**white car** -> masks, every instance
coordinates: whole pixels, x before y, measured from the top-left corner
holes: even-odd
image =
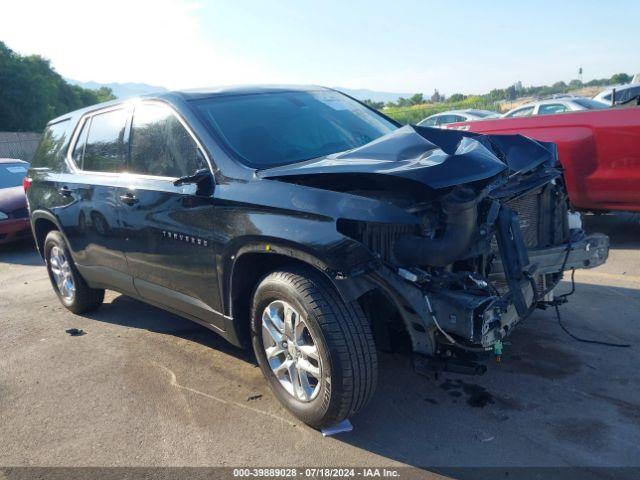
[[[538,115],[553,114],[567,112],[589,110],[607,108],[607,105],[589,98],[583,97],[562,97],[530,102],[519,106],[509,111],[502,116],[503,118],[520,117],[528,117],[534,115]]]
[[[466,110],[452,110],[438,113],[425,118],[418,123],[417,126],[434,127],[441,127],[448,124],[459,122],[463,122],[493,118],[499,118],[500,114],[496,112],[485,110],[468,109]]]
[[[624,103],[636,97],[640,96],[640,83],[632,83],[615,87],[615,104],[619,104]],[[609,106],[612,106],[612,100],[613,88],[609,88],[601,92],[592,99],[601,102]]]

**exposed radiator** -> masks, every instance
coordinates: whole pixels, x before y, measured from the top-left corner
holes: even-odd
[[[529,248],[542,248],[567,242],[569,236],[566,199],[564,195],[560,193],[552,186],[546,186],[505,203],[518,214],[520,227],[525,245]]]

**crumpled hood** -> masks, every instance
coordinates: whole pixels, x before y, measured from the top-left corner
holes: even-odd
[[[530,170],[545,162],[556,163],[555,145],[535,141],[520,135],[484,135],[463,131],[438,129],[407,125],[356,149],[285,166],[276,167],[259,171],[258,176],[262,178],[273,178],[324,174],[355,173],[388,175],[418,181],[432,188],[443,188],[490,178],[506,170],[516,173]]]
[[[0,189],[0,211],[7,212],[11,212],[18,209],[25,208],[27,205],[26,198],[22,185],[17,187],[13,187]]]

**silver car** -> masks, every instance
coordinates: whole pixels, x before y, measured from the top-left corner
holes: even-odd
[[[615,100],[612,102],[613,88],[606,89],[594,97],[593,100],[601,102],[609,106],[613,103],[618,104],[624,103],[629,101],[636,97],[640,96],[640,83],[630,83],[632,84],[622,85],[615,87]]]
[[[418,126],[433,127],[442,127],[445,125],[453,123],[487,119],[492,118],[499,118],[500,114],[494,111],[470,109],[464,110],[453,110],[442,112],[429,116],[422,120],[417,124]]]
[[[509,111],[502,116],[503,118],[520,117],[528,117],[534,115],[542,115],[568,112],[608,108],[607,105],[589,98],[583,97],[560,97],[530,102],[519,106]]]

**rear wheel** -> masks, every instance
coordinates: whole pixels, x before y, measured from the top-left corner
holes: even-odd
[[[260,367],[275,395],[296,417],[314,428],[323,428],[337,423],[358,411],[369,401],[375,389],[377,374],[377,359],[372,333],[363,312],[357,303],[345,303],[326,278],[311,269],[295,267],[266,275],[255,290],[252,309],[252,344]]]
[[[62,304],[72,312],[78,314],[92,310],[101,305],[104,299],[104,289],[93,289],[89,287],[79,273],[71,256],[63,236],[55,230],[48,233],[44,243],[44,253],[47,269],[52,285]]]

